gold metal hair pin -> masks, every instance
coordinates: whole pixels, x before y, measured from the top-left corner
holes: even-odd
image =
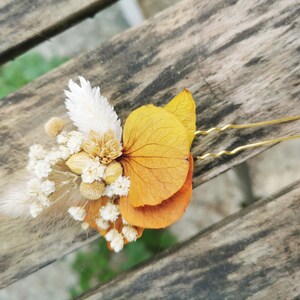
[[[228,124],[222,127],[213,127],[207,130],[200,130],[195,132],[195,136],[203,135],[207,135],[213,132],[222,132],[228,129],[240,129],[251,128],[270,125],[280,124],[288,122],[295,121],[300,119],[300,115],[296,115],[298,116],[294,116],[277,119],[272,120],[246,124],[240,124],[242,125],[234,124]],[[277,138],[259,142],[249,144],[238,147],[232,150],[223,150],[219,152],[215,153],[207,153],[203,155],[197,157],[197,159],[202,160],[211,157],[218,158],[224,155],[234,155],[244,150],[255,148],[284,141],[300,138],[300,133],[299,135],[287,136]]]

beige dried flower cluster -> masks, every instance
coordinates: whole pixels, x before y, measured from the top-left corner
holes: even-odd
[[[108,164],[117,158],[122,154],[121,147],[120,143],[116,139],[112,130],[108,130],[103,136],[101,136],[92,130],[89,135],[87,141],[84,142],[82,146],[84,150],[91,156],[95,157],[99,157],[100,162],[104,164]]]
[[[119,119],[105,97],[101,96],[99,88],[91,88],[90,83],[80,76],[81,87],[70,80],[69,85],[70,91],[65,91],[67,97],[66,104],[70,118],[80,131],[64,131],[64,121],[57,117],[51,118],[45,125],[45,130],[49,137],[56,137],[56,144],[50,149],[46,149],[41,145],[34,145],[30,147],[27,169],[31,175],[31,179],[27,185],[27,194],[30,214],[34,219],[43,211],[58,201],[62,201],[66,203],[71,203],[67,210],[70,216],[75,220],[81,222],[83,229],[89,229],[89,224],[86,220],[88,214],[85,206],[91,201],[96,201],[105,196],[110,200],[100,207],[95,218],[95,222],[100,232],[105,229],[105,238],[114,251],[119,252],[123,247],[125,242],[131,242],[136,240],[139,232],[121,217],[118,202],[119,196],[127,196],[130,186],[130,181],[128,177],[124,177],[121,165],[116,159],[122,155],[121,135],[122,131]],[[119,225],[120,231],[113,228],[116,221]],[[96,122],[90,120],[103,120]]]

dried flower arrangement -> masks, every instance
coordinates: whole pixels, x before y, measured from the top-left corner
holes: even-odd
[[[120,251],[126,243],[133,242],[141,236],[144,228],[163,228],[178,220],[184,212],[189,202],[192,192],[193,159],[190,153],[190,147],[193,140],[196,127],[195,105],[190,93],[186,89],[163,108],[147,105],[132,112],[127,119],[122,130],[121,123],[114,109],[105,97],[101,95],[99,87],[91,87],[90,82],[79,76],[80,86],[71,80],[65,93],[66,97],[65,104],[70,118],[77,129],[69,132],[64,130],[65,121],[55,116],[45,123],[45,131],[49,136],[57,139],[50,149],[38,144],[32,145],[29,150],[27,169],[30,178],[27,183],[26,195],[22,201],[24,209],[20,210],[20,215],[28,214],[33,218],[44,218],[56,202],[65,203],[61,208],[75,220],[81,223],[82,229],[94,228],[106,239],[109,248],[116,252]],[[6,202],[6,213],[14,210],[14,201]]]
[[[109,249],[118,252],[122,250],[125,244],[135,241],[141,236],[145,228],[163,229],[175,222],[182,216],[188,205],[192,194],[192,181],[194,161],[190,151],[193,140],[196,135],[204,135],[233,128],[237,129],[276,124],[300,119],[300,116],[290,117],[269,121],[240,125],[230,124],[223,127],[215,127],[205,131],[196,131],[196,120],[195,103],[190,92],[186,88],[162,108],[151,105],[142,106],[130,113],[122,130],[121,123],[114,109],[100,92],[100,87],[91,87],[90,82],[79,76],[80,86],[70,79],[69,90],[65,91],[66,99],[65,103],[69,116],[77,130],[66,132],[64,128],[65,123],[61,118],[53,117],[44,125],[47,135],[56,139],[56,143],[49,149],[37,144],[32,145],[29,150],[27,169],[29,173],[26,192],[23,198],[12,197],[1,204],[0,211],[11,217],[28,215],[32,218],[46,218],[57,203],[63,203],[59,208],[62,212],[80,223],[83,230],[96,229],[106,239]],[[217,153],[207,153],[196,158],[218,157],[222,155],[233,155],[240,151],[272,143],[300,137],[296,135],[245,145],[229,151],[224,150]]]

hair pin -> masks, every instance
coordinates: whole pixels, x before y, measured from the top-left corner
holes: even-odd
[[[252,123],[246,124],[228,124],[222,127],[213,127],[207,130],[199,130],[195,132],[195,136],[204,135],[208,135],[214,132],[221,132],[225,131],[229,129],[242,129],[259,127],[264,126],[280,124],[288,122],[295,121],[300,119],[299,115],[296,116],[286,117],[272,120]],[[286,136],[268,140],[249,144],[238,147],[230,151],[228,150],[223,150],[217,153],[207,153],[197,157],[198,160],[203,160],[210,157],[214,158],[218,158],[224,155],[234,155],[242,151],[250,149],[286,141],[300,138],[300,135],[293,135],[291,136]]]

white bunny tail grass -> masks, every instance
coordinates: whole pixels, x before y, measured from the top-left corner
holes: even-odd
[[[113,108],[109,103],[106,97],[100,94],[100,87],[94,87],[92,89],[90,82],[79,75],[80,85],[76,84],[74,81],[70,80],[68,86],[70,91],[65,90],[65,94],[67,98],[65,102],[68,113],[70,118],[78,129],[87,136],[92,129],[99,134],[102,135],[109,130],[113,131],[117,139],[121,142],[122,131],[121,122]]]
[[[23,193],[26,189],[26,183],[25,181],[22,183],[17,183],[9,187],[4,191],[0,194],[0,215],[9,217],[13,218],[22,217],[30,217],[29,205],[30,205],[28,197]]]
[[[28,177],[28,173],[24,170],[20,170],[19,172],[15,173],[13,177],[11,176],[6,176],[1,184],[0,189],[0,216],[5,217],[13,218],[24,217],[30,217],[29,204],[30,206],[29,199],[26,194],[26,189]]]
[[[49,181],[55,186],[55,191],[47,197],[42,198],[37,198],[37,196],[28,194],[28,185],[30,177],[25,170],[19,172],[17,176],[11,179],[9,183],[2,187],[0,193],[0,216],[12,218],[25,217],[44,219],[50,219],[54,216],[67,215],[67,211],[70,206],[84,203],[85,201],[81,195],[79,189],[79,183],[78,176],[69,172],[65,165],[54,165],[51,173],[48,177]]]
[[[62,182],[66,180],[66,175],[59,169],[51,175],[57,186],[57,191],[49,197],[52,203],[49,207],[45,207],[34,219],[30,213],[30,205],[33,201],[26,196],[26,183],[28,176],[24,171],[24,177],[17,176],[19,181],[10,179],[10,182],[14,182],[1,187],[0,200],[0,234],[1,238],[0,249],[0,253],[5,256],[6,254],[13,258],[13,265],[24,264],[23,260],[28,258],[31,261],[36,261],[37,265],[43,262],[42,260],[45,254],[50,260],[56,258],[57,252],[57,240],[67,244],[72,245],[73,239],[83,234],[87,236],[87,233],[80,230],[80,225],[68,213],[68,208],[72,205],[77,205],[84,206],[86,202],[80,195],[78,186],[63,185]]]

